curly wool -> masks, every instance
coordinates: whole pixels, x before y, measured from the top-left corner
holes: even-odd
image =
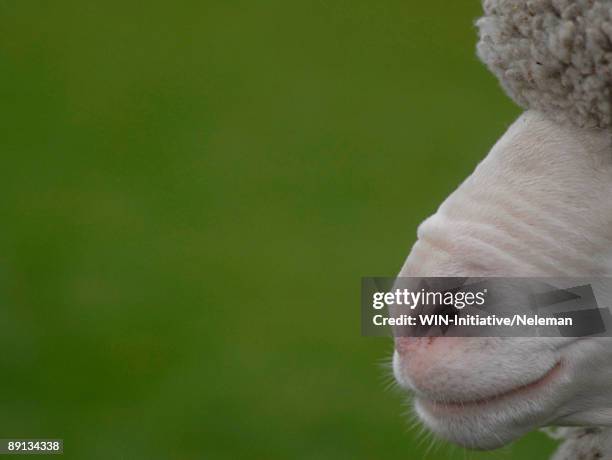
[[[581,127],[609,127],[612,123],[612,103],[611,99],[612,75],[612,0],[483,0],[485,15],[477,21],[480,38],[477,48],[478,56],[498,78],[509,96],[522,107],[540,110],[560,122],[570,122]]]

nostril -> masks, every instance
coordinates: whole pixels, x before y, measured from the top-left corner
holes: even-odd
[[[446,305],[436,305],[433,314],[442,318],[446,320],[451,317],[455,315],[459,314],[460,310],[456,308],[454,303]],[[451,322],[446,323],[442,321],[439,326],[440,330],[440,335],[444,335],[452,326]],[[426,329],[431,329],[431,326]]]
[[[411,348],[415,347],[415,341],[419,339],[415,337],[396,337],[395,340],[395,348],[398,353],[403,355],[410,352]]]
[[[416,322],[410,325],[406,324],[392,327],[393,335],[398,339],[430,338],[429,344],[435,337],[444,337],[453,326],[454,322],[452,318],[461,315],[461,310],[455,307],[454,303],[449,304],[434,304],[426,305],[422,304],[416,305],[415,309],[410,311],[408,315],[416,318]],[[405,313],[403,310],[396,309],[392,314],[398,316]],[[412,343],[410,340],[400,342],[404,348]]]
[[[408,353],[413,353],[429,345],[432,345],[437,338],[438,337],[395,337],[395,347],[397,351],[400,355],[404,355]]]

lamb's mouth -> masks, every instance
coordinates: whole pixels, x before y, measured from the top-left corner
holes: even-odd
[[[452,401],[445,401],[429,399],[418,396],[417,399],[420,403],[425,405],[427,409],[433,412],[454,412],[472,409],[477,409],[481,407],[490,405],[508,400],[515,396],[526,394],[544,386],[554,379],[562,367],[562,362],[559,361],[539,378],[531,382],[500,393],[480,399]]]

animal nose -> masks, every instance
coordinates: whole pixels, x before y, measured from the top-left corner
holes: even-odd
[[[412,353],[419,353],[421,349],[431,347],[434,343],[438,337],[397,337],[395,340],[395,345],[397,352],[401,355],[406,355]]]

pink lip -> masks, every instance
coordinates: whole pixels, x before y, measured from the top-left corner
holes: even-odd
[[[477,407],[508,399],[515,395],[525,393],[543,386],[550,382],[556,375],[562,367],[561,361],[559,361],[541,377],[529,383],[516,387],[512,389],[495,395],[480,399],[460,401],[449,401],[425,400],[428,406],[435,410],[455,411],[468,409],[472,407]]]

